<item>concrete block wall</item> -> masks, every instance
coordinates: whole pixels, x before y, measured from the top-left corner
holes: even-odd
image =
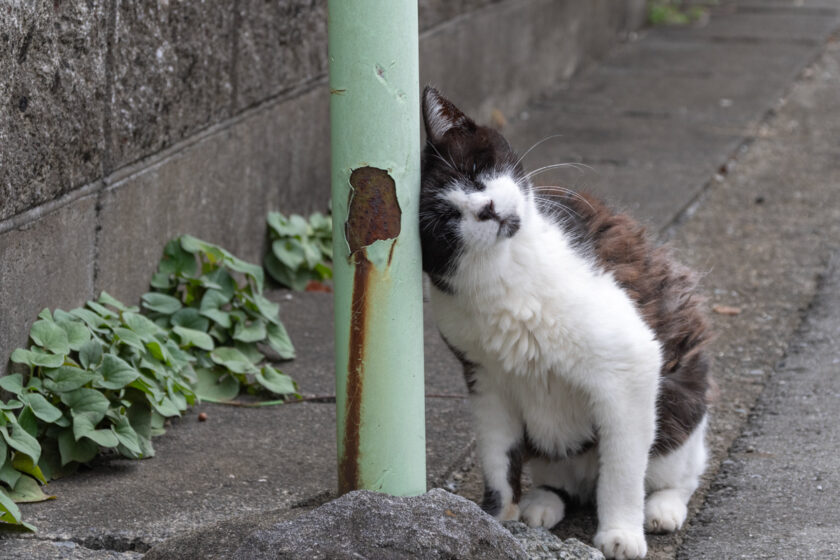
[[[81,0],[77,1],[31,0],[0,3],[0,375],[13,349],[26,344],[29,327],[42,307],[71,309],[104,290],[133,304],[145,290],[167,239],[186,232],[221,244],[244,258],[259,262],[264,248],[266,211],[303,212],[325,209],[329,196],[329,165],[326,0],[234,0],[228,3],[193,0]],[[533,96],[566,80],[588,60],[597,58],[626,31],[638,27],[643,20],[644,0],[420,0],[421,83],[433,83],[485,122],[493,109],[514,112]]]

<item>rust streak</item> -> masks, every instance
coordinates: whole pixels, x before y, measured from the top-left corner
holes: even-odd
[[[359,488],[360,428],[361,418],[362,393],[364,378],[363,364],[365,341],[367,312],[367,294],[372,264],[363,255],[357,262],[354,275],[349,343],[349,354],[346,387],[346,399],[343,441],[343,452],[339,466],[339,493],[342,494]]]
[[[371,294],[371,276],[375,265],[368,259],[366,247],[378,240],[396,239],[400,232],[401,211],[397,199],[395,182],[385,170],[366,166],[353,171],[350,178],[352,189],[348,206],[348,216],[345,226],[345,234],[351,253],[351,259],[355,265],[352,297],[346,387],[346,398],[343,440],[343,452],[339,462],[339,492],[342,494],[359,488],[361,484],[360,475],[360,434],[364,379],[364,364],[369,307],[373,304]],[[396,240],[392,244],[388,262],[389,266]]]

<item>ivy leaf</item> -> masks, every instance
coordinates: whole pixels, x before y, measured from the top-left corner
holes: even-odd
[[[13,394],[20,395],[24,390],[22,382],[22,374],[13,374],[0,377],[0,388]]]
[[[148,309],[155,312],[167,315],[171,315],[183,307],[181,301],[172,296],[156,292],[149,292],[142,296],[143,305]]]
[[[86,343],[91,339],[90,331],[85,325],[77,321],[71,321],[63,320],[56,323],[60,328],[64,330],[67,336],[69,348],[72,350],[77,351]]]
[[[103,305],[109,305],[120,311],[127,311],[130,309],[128,307],[105,291],[102,291],[98,299],[98,302]]]
[[[9,497],[16,503],[29,503],[40,502],[48,500],[55,499],[55,496],[51,496],[44,493],[36,480],[29,476],[24,475],[19,478],[13,490],[9,493]]]
[[[116,337],[123,343],[142,351],[144,348],[143,340],[132,330],[126,328],[118,327],[113,330]]]
[[[38,421],[30,406],[25,406],[20,412],[17,417],[17,424],[27,433],[34,438],[37,438],[38,434]]]
[[[89,372],[73,366],[63,366],[56,369],[48,370],[46,374],[48,377],[43,380],[44,387],[48,390],[58,394],[69,392],[84,386],[95,378],[95,375]]]
[[[229,401],[235,398],[238,394],[241,386],[235,377],[225,374],[221,375],[213,370],[205,368],[196,368],[197,382],[195,386],[195,393],[199,398],[215,402],[220,402]]]
[[[278,318],[280,306],[276,303],[272,302],[260,294],[255,294],[250,298],[259,312],[272,323],[277,323],[279,322]]]
[[[289,360],[295,358],[295,350],[290,338],[285,328],[282,324],[272,324],[267,325],[267,339],[270,347],[282,357],[280,358]]]
[[[9,446],[29,456],[37,463],[40,456],[41,450],[39,442],[18,424],[13,424],[11,435],[8,431],[7,426],[0,427],[0,432]]]
[[[272,243],[272,253],[280,262],[293,271],[298,269],[306,260],[305,252],[301,243],[299,240],[293,238],[291,239],[277,240]]]
[[[112,354],[105,354],[102,365],[96,371],[103,377],[94,381],[94,385],[102,388],[116,390],[124,387],[139,377],[139,373],[125,361],[118,357]]]
[[[183,308],[174,314],[171,318],[171,325],[206,332],[209,327],[209,322],[206,318],[201,316],[198,309],[193,308]]]
[[[234,330],[233,339],[244,342],[256,342],[264,340],[267,336],[265,321],[257,320],[248,324],[241,322],[237,322]]]
[[[164,332],[161,328],[152,321],[144,316],[135,313],[127,312],[123,314],[123,320],[128,327],[130,329],[136,333],[142,340],[147,341],[151,340],[154,336]]]
[[[0,468],[0,483],[6,484],[9,488],[13,488],[21,476],[21,472],[14,468],[12,461],[7,461]],[[1,484],[0,486],[0,492],[4,490]],[[1,436],[0,440],[4,439]]]
[[[211,352],[211,359],[217,364],[221,365],[232,372],[237,373],[255,373],[256,369],[244,354],[235,348],[227,347],[219,347]]]
[[[164,255],[159,266],[159,273],[169,275],[192,276],[196,275],[197,266],[195,256],[191,253],[183,249],[178,239],[173,239],[166,244],[164,251]]]
[[[70,392],[61,394],[60,397],[62,402],[69,407],[74,415],[85,413],[93,413],[94,424],[97,424],[106,414],[110,406],[110,401],[101,392],[94,389],[85,388],[81,388]]]
[[[117,317],[117,314],[103,305],[100,304],[94,301],[89,301],[85,304],[96,314],[105,319],[112,319]]]
[[[104,328],[108,326],[108,322],[97,314],[92,312],[88,309],[78,308],[70,311],[70,314],[80,319],[85,323],[93,330],[97,332],[104,332]]]
[[[226,269],[220,267],[213,271],[206,274],[205,278],[209,281],[219,286],[217,290],[221,292],[229,301],[233,296],[237,289],[236,281]],[[211,286],[205,284],[206,288]]]
[[[73,413],[73,433],[74,437],[77,442],[83,438],[87,438],[94,442],[100,446],[110,448],[115,447],[120,443],[115,434],[109,429],[96,429],[96,425],[101,419],[94,413],[89,412],[87,413]]]
[[[182,346],[190,347],[194,346],[207,351],[213,350],[214,346],[212,337],[206,333],[201,331],[178,326],[177,326],[172,330],[180,336]]]
[[[20,453],[16,453],[12,462],[13,467],[20,472],[28,474],[45,484],[47,481],[42,471],[36,463],[27,455]]]
[[[136,432],[132,427],[128,418],[123,416],[112,423],[112,430],[119,443],[135,455],[139,457],[143,455],[139,438]]]
[[[39,348],[35,347],[29,350],[19,348],[14,351],[11,357],[12,362],[25,364],[31,366],[37,366],[49,368],[55,368],[61,366],[64,362],[65,356],[45,352]]]
[[[54,354],[66,355],[70,351],[70,347],[67,334],[62,328],[53,322],[42,319],[34,323],[30,331],[30,338],[38,345]]]
[[[0,521],[11,524],[20,525],[21,523],[21,515],[19,509],[12,498],[6,493],[5,489],[0,488]]]
[[[154,409],[160,414],[165,417],[169,417],[180,416],[180,411],[176,405],[168,397],[164,397],[158,402],[152,402],[151,404]]]
[[[86,463],[90,462],[98,453],[99,449],[98,445],[91,440],[86,438],[77,441],[74,436],[74,432],[72,428],[67,428],[58,434],[58,443],[61,460],[61,465],[64,466],[71,462]]]
[[[258,383],[273,393],[282,395],[296,393],[297,387],[294,381],[288,376],[269,366],[264,366],[255,376]]]
[[[54,423],[62,416],[62,412],[48,401],[45,397],[37,393],[21,395],[21,400],[29,406],[35,416],[41,420],[48,423]]]

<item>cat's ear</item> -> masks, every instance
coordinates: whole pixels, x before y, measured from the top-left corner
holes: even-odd
[[[439,142],[446,132],[454,128],[473,125],[472,121],[452,103],[441,95],[434,87],[426,86],[423,95],[423,111],[426,134],[428,139],[434,143]]]

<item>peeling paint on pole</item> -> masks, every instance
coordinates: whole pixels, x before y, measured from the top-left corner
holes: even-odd
[[[422,291],[418,220],[420,137],[416,1],[403,0],[329,1],[329,39],[333,210],[334,230],[345,234],[334,236],[337,434],[339,492],[363,488],[401,495],[425,493],[425,454],[422,334]]]

